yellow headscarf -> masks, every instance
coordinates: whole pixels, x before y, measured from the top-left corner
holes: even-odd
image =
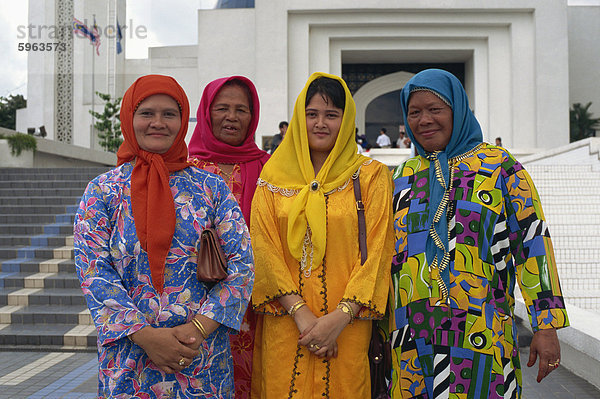
[[[368,157],[357,154],[357,145],[355,139],[355,122],[356,108],[350,92],[344,80],[337,76],[320,72],[311,75],[297,99],[291,121],[283,141],[265,165],[261,174],[261,179],[277,187],[299,191],[291,206],[288,217],[287,243],[291,253],[300,262],[302,255],[303,242],[308,226],[310,226],[313,249],[313,265],[319,265],[324,257],[326,242],[326,209],[324,194],[343,185]],[[345,90],[345,106],[342,121],[335,145],[317,175],[315,176],[313,165],[311,161],[306,124],[305,106],[307,89],[311,83],[319,77],[326,77],[339,81]]]

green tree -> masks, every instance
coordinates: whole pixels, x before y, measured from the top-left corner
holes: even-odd
[[[119,117],[121,97],[113,100],[109,94],[106,94],[96,91],[96,93],[105,103],[103,113],[96,112],[91,110],[89,111],[96,119],[94,126],[98,131],[98,136],[100,139],[100,144],[107,152],[116,152],[123,141],[122,136]]]
[[[27,103],[26,99],[21,94],[15,95],[17,96],[11,95],[4,97],[0,96],[0,126],[13,130],[17,129],[16,128],[16,110],[26,107]]]
[[[592,118],[592,113],[588,111],[588,110],[592,103],[588,102],[584,107],[579,103],[574,103],[570,111],[570,141],[572,142],[584,139],[595,135],[595,129],[600,128],[600,118]]]

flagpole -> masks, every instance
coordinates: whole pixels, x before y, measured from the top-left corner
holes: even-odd
[[[94,41],[90,42],[92,51],[92,86],[91,84],[92,90],[92,101],[91,105],[92,113],[92,139],[95,140],[95,114],[94,116],[95,108],[95,60],[94,47],[95,47],[93,42]],[[93,14],[94,22],[95,20],[95,14]]]

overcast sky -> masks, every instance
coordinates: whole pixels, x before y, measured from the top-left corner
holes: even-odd
[[[125,50],[127,58],[147,58],[147,47],[170,45],[184,45],[197,43],[197,10],[203,8],[213,8],[217,0],[127,0],[127,22],[118,21],[122,24],[128,24],[131,19],[136,26],[144,25],[148,30],[146,39],[128,39]],[[18,37],[18,25],[28,26],[28,0],[0,0],[0,53],[2,57],[2,73],[0,73],[0,96],[5,97],[11,94],[21,94],[27,97],[27,52],[18,50],[18,43],[27,41]],[[79,19],[92,18],[89,16],[75,16]],[[102,40],[100,48],[102,52]]]

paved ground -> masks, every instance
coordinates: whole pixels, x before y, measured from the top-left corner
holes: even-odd
[[[17,352],[1,351],[0,356],[0,398],[47,398],[90,399],[96,397],[97,379],[97,357],[95,353],[45,352]],[[524,399],[600,399],[600,391],[590,384],[561,367],[553,372],[550,376],[539,384],[534,380],[537,374],[535,367],[530,369],[526,367],[523,372]],[[522,359],[526,361],[528,354],[528,348],[524,348],[521,352]]]

